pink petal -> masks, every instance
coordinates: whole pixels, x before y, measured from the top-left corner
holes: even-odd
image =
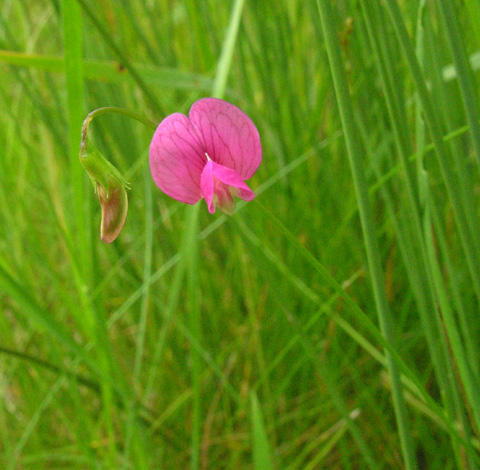
[[[215,208],[213,204],[214,190],[214,181],[213,174],[212,161],[208,161],[203,170],[201,177],[201,191],[204,198],[206,202],[210,213],[215,213]]]
[[[156,129],[150,147],[149,160],[152,177],[159,188],[169,196],[184,203],[195,204],[202,196],[200,188],[200,182],[202,171],[207,161],[203,147],[191,123],[185,115],[178,113],[174,113],[163,120]]]
[[[235,188],[234,194],[247,201],[253,200],[255,196],[253,192],[243,180],[241,176],[234,170],[218,164],[210,160],[206,164],[201,176],[201,188],[202,194],[206,201],[210,213],[214,213],[216,205],[223,210],[228,213],[234,208],[234,201],[233,196],[230,192],[230,188]]]
[[[232,169],[218,164],[212,161],[212,170],[213,176],[219,180],[227,185],[232,187],[237,188],[236,195],[242,199],[248,201],[255,199],[255,194],[243,180],[243,179],[236,171]]]
[[[234,170],[244,179],[249,179],[256,171],[261,161],[262,151],[259,134],[257,129],[249,117],[237,107],[225,101],[214,98],[205,98],[197,101],[192,106],[189,113],[189,118],[202,142],[208,155],[214,162]]]

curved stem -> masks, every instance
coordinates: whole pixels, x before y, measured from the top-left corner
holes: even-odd
[[[122,108],[112,107],[103,107],[89,113],[83,123],[82,128],[79,156],[81,164],[87,172],[99,197],[102,208],[101,235],[102,240],[108,243],[114,241],[122,229],[124,224],[128,208],[128,200],[126,190],[130,188],[128,183],[114,165],[109,162],[95,147],[93,144],[88,144],[87,132],[90,122],[96,117],[108,113],[113,113],[123,115],[136,120],[156,130],[156,125],[146,118],[134,112]]]
[[[103,107],[95,110],[89,113],[83,122],[82,131],[81,147],[85,147],[86,138],[88,127],[90,123],[94,118],[107,113],[111,113],[123,115],[134,119],[155,130],[157,127],[157,125],[148,119],[143,116],[131,111],[122,108],[116,107]]]

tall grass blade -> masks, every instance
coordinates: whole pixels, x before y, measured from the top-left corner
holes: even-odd
[[[274,470],[273,462],[271,454],[270,445],[267,434],[261,408],[256,393],[252,391],[249,395],[250,399],[250,405],[252,428],[252,438],[253,458],[254,470]]]
[[[385,282],[379,254],[379,250],[369,199],[368,192],[361,160],[362,150],[358,141],[353,116],[346,77],[343,68],[332,8],[329,2],[325,2],[318,0],[317,4],[321,21],[326,47],[329,59],[349,157],[359,208],[368,260],[370,274],[374,292],[376,306],[382,332],[388,342],[395,345],[392,319],[385,291]],[[413,469],[417,468],[414,456],[413,446],[403,394],[403,390],[397,366],[387,350],[386,354],[388,367],[392,382],[392,392],[397,422],[406,469]]]
[[[465,107],[466,115],[470,130],[473,146],[479,167],[480,167],[480,113],[478,91],[477,93],[478,85],[472,72],[462,39],[457,18],[457,12],[451,0],[436,0],[447,32],[447,37],[454,61],[457,76],[461,90],[463,102]]]
[[[71,175],[71,181],[73,192],[75,223],[73,229],[79,250],[80,265],[84,275],[88,278],[91,274],[92,266],[88,266],[91,259],[88,252],[93,248],[87,229],[86,219],[90,214],[86,214],[84,178],[83,170],[78,161],[78,154],[80,146],[80,131],[85,113],[84,102],[83,59],[82,24],[83,26],[81,10],[75,0],[63,0],[62,6],[65,56],[65,70],[68,94],[69,140],[69,148]]]
[[[451,170],[446,147],[443,141],[440,123],[436,114],[423,76],[398,6],[395,0],[387,0],[386,5],[390,14],[392,22],[408,63],[410,71],[418,92],[426,123],[429,128],[442,174],[452,206],[470,274],[472,283],[477,299],[480,300],[480,250],[478,236],[473,230],[477,223],[478,215],[470,211],[466,211],[459,194],[457,177]],[[480,428],[480,409],[472,409],[477,428]],[[459,164],[460,172],[464,170],[463,164]]]
[[[458,190],[458,180],[455,174],[451,170],[447,151],[442,138],[442,128],[433,106],[428,90],[406,28],[400,12],[399,6],[395,0],[386,0],[385,4],[390,14],[398,38],[403,50],[422,105],[426,123],[429,129],[437,157],[452,206],[471,277],[477,298],[480,302],[480,264],[478,240],[472,229],[477,224],[471,220],[479,217],[471,212],[465,213]]]

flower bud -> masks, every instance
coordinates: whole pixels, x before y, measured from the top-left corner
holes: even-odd
[[[102,210],[101,227],[101,238],[104,242],[109,243],[113,242],[117,237],[122,229],[125,221],[128,208],[128,200],[126,191],[129,187],[128,184],[117,169],[95,148],[91,142],[85,141],[81,144],[80,155],[80,161],[87,172],[94,186],[95,190],[98,194]]]

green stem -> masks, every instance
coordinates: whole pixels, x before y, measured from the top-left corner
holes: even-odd
[[[199,344],[202,344],[201,335],[201,325],[200,294],[198,278],[198,250],[199,216],[200,204],[197,204],[188,211],[185,241],[186,242],[182,248],[182,262],[187,263],[187,283],[189,320],[191,327],[192,335]],[[202,360],[199,353],[193,347],[191,352],[192,362],[192,376],[193,398],[191,453],[191,466],[192,470],[196,470],[200,468],[200,452],[202,413],[201,386],[201,376]]]
[[[335,89],[351,167],[359,209],[372,284],[381,331],[385,338],[390,344],[394,345],[393,323],[386,295],[384,277],[376,235],[372,212],[369,201],[368,188],[362,166],[361,156],[363,152],[358,140],[345,72],[343,68],[340,48],[336,31],[332,7],[329,1],[317,0],[317,4]],[[398,368],[390,353],[385,351],[387,366],[391,377],[393,401],[405,464],[407,469],[417,469],[414,454],[413,444],[408,424],[408,417],[403,394],[403,389]]]
[[[185,235],[188,242],[187,246],[182,247],[183,262],[187,263],[187,277],[188,307],[192,329],[192,334],[196,341],[201,345],[201,333],[200,300],[201,294],[198,282],[198,254],[199,224],[198,220],[199,204],[188,210],[186,231]],[[229,73],[243,9],[244,0],[236,0],[233,6],[227,31],[219,61],[212,91],[212,97],[223,98]],[[200,381],[201,365],[201,358],[197,350],[192,350],[193,411],[193,419],[191,449],[191,469],[195,470],[199,468],[201,422],[202,418],[201,385]]]
[[[89,155],[87,148],[88,141],[87,137],[89,125],[93,119],[101,115],[109,113],[124,115],[140,122],[154,130],[157,128],[157,125],[143,116],[131,111],[122,108],[114,107],[103,107],[90,112],[85,119],[82,126],[80,148],[80,158],[83,166],[87,169],[87,158]],[[116,168],[97,151],[95,161],[100,163],[101,167],[101,171],[107,171],[109,172],[128,189],[129,186],[127,182]]]
[[[95,110],[89,113],[85,119],[83,123],[82,130],[82,144],[85,142],[89,124],[95,118],[103,114],[111,113],[123,115],[131,118],[140,122],[156,131],[157,125],[148,119],[141,115],[137,113],[127,110],[123,108],[113,107],[103,107]]]
[[[89,207],[85,203],[85,188],[83,175],[76,159],[79,142],[78,129],[82,121],[84,110],[84,97],[85,93],[84,86],[83,60],[82,47],[82,20],[81,9],[74,0],[62,0],[62,18],[64,49],[65,71],[67,90],[68,106],[69,146],[71,179],[73,192],[73,203],[75,220],[73,233],[76,240],[76,252],[78,256],[83,278],[86,280],[91,279],[94,268],[91,263],[90,254],[92,247],[92,241],[89,231],[88,222],[90,218],[88,213]],[[88,288],[88,280],[84,283]]]
[[[110,113],[123,115],[134,119],[155,130],[158,126],[143,116],[131,111],[122,108],[112,107],[102,107],[104,108],[99,108],[89,113],[85,119],[82,126],[80,148],[80,159],[85,167],[86,158],[89,154],[87,151],[87,145],[88,141],[87,136],[89,126],[92,120],[100,115]],[[96,152],[97,160],[101,160],[102,164],[104,170],[108,169],[124,186],[128,188],[128,184],[119,171],[107,160],[98,152]]]

